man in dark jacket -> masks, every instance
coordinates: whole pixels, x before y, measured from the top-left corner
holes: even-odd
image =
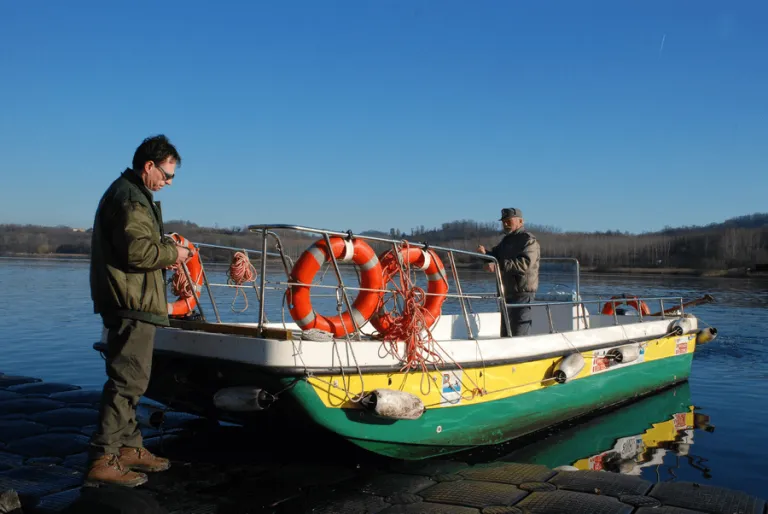
[[[100,314],[107,333],[106,370],[108,377],[102,392],[99,423],[90,443],[91,466],[84,482],[90,484],[105,483],[134,487],[147,482],[147,476],[139,471],[153,472],[168,469],[170,461],[153,455],[144,448],[135,415],[136,406],[148,386],[156,326],[168,326],[167,301],[163,270],[190,257],[190,251],[163,237],[163,222],[159,204],[154,201],[153,194],[172,182],[181,159],[177,151],[164,135],[145,139],[135,151],[131,168],[126,169],[109,187],[100,200],[93,225],[90,276],[91,295],[95,313]]]
[[[540,259],[540,245],[534,236],[523,227],[524,223],[522,211],[516,208],[503,208],[501,214],[501,221],[506,235],[498,245],[489,252],[480,244],[476,250],[480,253],[492,255],[499,261],[505,297],[506,304],[531,304],[538,288]],[[508,307],[512,336],[528,335],[531,324],[531,307]],[[502,319],[501,337],[507,336],[506,327]],[[489,271],[495,272],[494,264],[488,264],[485,268]]]

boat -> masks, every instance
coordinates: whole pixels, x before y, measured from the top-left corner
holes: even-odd
[[[624,294],[592,299],[581,296],[579,260],[543,258],[542,262],[570,269],[571,291],[541,292],[531,306],[532,324],[528,336],[501,336],[502,323],[511,334],[503,283],[495,257],[470,251],[393,238],[285,224],[249,225],[261,248],[247,249],[189,241],[177,233],[168,236],[193,249],[193,258],[173,271],[175,300],[169,301],[170,327],[157,327],[150,383],[145,396],[171,409],[245,425],[284,423],[327,430],[377,455],[414,460],[500,443],[628,402],[688,380],[695,350],[717,337],[716,328],[702,325],[686,308],[711,301],[711,297],[686,302],[680,297],[641,297]],[[243,322],[242,315],[228,321],[221,303],[222,291],[250,295],[255,315]],[[482,272],[490,284],[482,290],[459,277],[476,264],[494,263],[496,272]],[[213,281],[215,264],[202,258],[205,252],[232,255],[226,282]],[[295,263],[282,239],[302,237],[308,243]],[[105,351],[106,330],[94,348]],[[619,314],[619,307],[635,312]]]

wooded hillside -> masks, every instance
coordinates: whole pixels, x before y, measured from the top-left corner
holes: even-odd
[[[564,232],[553,227],[529,225],[528,229],[539,239],[544,257],[577,257],[583,266],[591,268],[687,268],[703,270],[738,268],[763,269],[768,263],[768,212],[730,219],[720,223],[703,226],[668,228],[655,233],[632,234],[615,231],[586,233]],[[50,227],[26,225],[0,225],[0,255],[25,254],[42,255],[59,254],[89,254],[91,231],[60,226]],[[394,227],[388,232],[367,231],[363,234],[398,238],[473,251],[479,243],[489,248],[500,240],[499,223],[458,220],[445,223],[435,228],[416,227],[407,232]],[[168,221],[165,226],[168,232],[175,231],[196,242],[256,249],[261,247],[259,237],[238,226],[227,229],[205,227],[186,221]],[[280,234],[285,250],[295,259],[316,238],[312,235],[287,232]],[[215,256],[225,261],[229,258],[222,252]],[[269,250],[275,250],[274,240],[269,241]]]

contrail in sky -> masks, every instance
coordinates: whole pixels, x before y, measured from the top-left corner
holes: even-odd
[[[664,34],[662,39],[659,51],[660,55],[663,50],[664,45],[666,36],[666,34]]]

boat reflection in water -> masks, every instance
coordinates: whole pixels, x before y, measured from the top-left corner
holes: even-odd
[[[677,476],[675,469],[680,469],[687,464],[705,478],[711,477],[705,459],[693,453],[694,433],[698,431],[713,432],[715,427],[710,424],[709,416],[696,411],[691,401],[688,381],[614,411],[562,428],[553,430],[550,436],[539,436],[536,440],[509,452],[510,445],[501,445],[494,450],[497,456],[503,452],[503,456],[494,460],[544,465],[553,468],[605,471],[640,476],[653,481],[674,480]],[[475,451],[472,461],[488,460]]]

